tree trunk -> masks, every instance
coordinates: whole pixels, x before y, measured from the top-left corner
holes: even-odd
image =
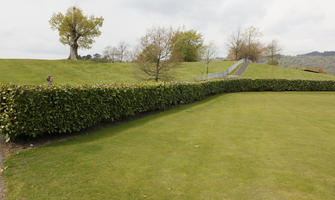
[[[159,76],[159,68],[160,60],[158,60],[156,64],[155,78],[155,81],[158,82]]]
[[[78,46],[79,48],[78,41],[79,37],[77,37],[74,35],[73,35],[70,37],[69,38],[70,54],[68,59],[71,60],[77,60],[78,58]]]
[[[71,45],[70,48],[70,54],[68,59],[71,60],[77,60],[78,58],[78,45]]]
[[[206,72],[207,76],[209,72],[208,66],[209,67],[208,65],[210,64],[208,62],[207,65]]]

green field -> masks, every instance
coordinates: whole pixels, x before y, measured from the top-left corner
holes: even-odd
[[[269,199],[334,199],[335,193],[335,111],[335,92],[259,92],[257,93],[238,93],[219,95],[191,105],[181,106],[168,111],[147,116],[140,119],[103,128],[93,133],[31,150],[27,150],[11,156],[5,163],[6,169],[3,173],[7,187],[7,200],[22,199],[32,200],[47,199],[96,200],[109,199],[220,199],[246,199],[250,200]]]
[[[286,79],[307,79],[328,80],[335,80],[335,76],[326,74],[320,74],[308,72],[303,71],[295,69],[287,68],[280,66],[276,66],[265,64],[252,63],[242,75],[241,77],[244,78],[265,78]]]
[[[55,84],[87,84],[103,82],[107,83],[114,82],[134,82],[142,80],[144,76],[135,64],[129,63],[118,63],[114,64],[110,63],[100,63],[92,61],[79,61],[57,60],[28,60],[2,59],[0,62],[0,82],[4,83],[27,84],[35,84],[39,85],[45,83],[45,78],[49,75],[55,76],[54,77]],[[173,80],[187,80],[195,78],[205,74],[206,69],[204,63],[198,62],[194,63],[184,63],[172,70],[171,73]],[[209,68],[210,73],[222,71],[234,64],[234,62],[228,61],[218,61],[212,63]]]

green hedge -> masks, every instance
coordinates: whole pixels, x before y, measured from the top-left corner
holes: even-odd
[[[269,60],[267,63],[267,64],[272,65],[279,65],[279,62],[276,60]]]
[[[235,79],[233,80],[220,80],[186,83],[146,83],[131,85],[101,85],[74,87],[75,86],[59,86],[55,87],[39,86],[30,86],[0,85],[0,132],[5,135],[7,139],[15,139],[19,137],[35,137],[47,134],[70,133],[80,131],[87,128],[92,127],[101,122],[108,121],[114,121],[126,118],[143,112],[162,110],[178,104],[185,104],[194,102],[205,98],[210,95],[229,92],[258,91],[335,91],[335,81],[293,80],[265,80]]]

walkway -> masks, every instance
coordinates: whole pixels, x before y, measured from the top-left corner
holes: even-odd
[[[239,76],[243,74],[241,73],[244,73],[247,68],[249,64],[250,63],[246,63],[244,64],[240,67],[236,73],[234,73],[235,76]]]
[[[227,76],[226,78],[230,78],[228,79],[233,78],[237,78],[244,73],[247,68],[249,64],[248,62],[246,63],[245,63],[233,74]]]

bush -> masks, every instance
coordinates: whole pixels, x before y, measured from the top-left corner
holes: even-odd
[[[117,121],[141,113],[150,111],[163,110],[175,105],[191,103],[206,98],[206,96],[228,92],[259,91],[335,91],[335,81],[291,80],[272,80],[260,79],[256,80],[244,79],[236,79],[232,80],[217,80],[200,82],[168,83],[142,83],[131,85],[104,85],[82,86],[78,87],[72,86],[59,86],[55,87],[39,86],[30,86],[0,85],[0,133],[4,134],[9,141],[21,137],[35,137],[50,134],[68,133],[77,132],[96,125],[101,122],[108,121]]]
[[[272,65],[277,65],[280,63],[276,60],[269,60],[267,63],[267,64]]]

